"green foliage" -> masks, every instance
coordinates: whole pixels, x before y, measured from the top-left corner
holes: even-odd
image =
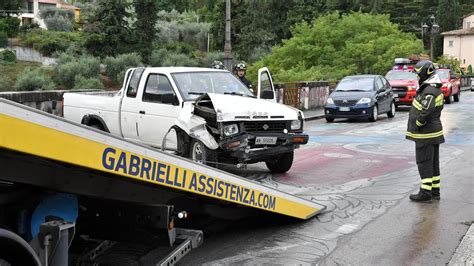
[[[6,47],[8,44],[8,38],[7,33],[6,33],[2,31],[0,31],[0,48]]]
[[[102,83],[99,78],[86,78],[82,76],[76,76],[75,80],[75,84],[73,90],[102,90],[104,89],[104,85]]]
[[[74,5],[79,8],[81,9],[80,16],[80,23],[88,23],[92,20],[97,8],[97,7],[94,3],[88,2],[80,3],[82,2],[76,2]]]
[[[28,67],[18,78],[15,85],[15,89],[18,91],[24,91],[47,90],[51,90],[55,88],[55,86],[52,80],[42,68],[38,68],[33,70]]]
[[[56,12],[52,15],[47,16],[43,19],[48,29],[49,30],[53,31],[57,31],[70,32],[74,30],[74,23],[73,18],[71,18],[59,12]]]
[[[461,72],[460,63],[459,59],[458,59],[454,57],[450,57],[446,55],[441,55],[436,62],[438,65],[443,66],[449,66],[455,72],[459,74]]]
[[[17,36],[19,32],[20,24],[21,20],[16,17],[7,17],[5,18],[1,18],[0,21],[0,32],[6,32],[8,36],[8,37],[12,38]]]
[[[141,56],[136,53],[130,53],[128,54],[122,54],[115,57],[109,57],[105,58],[104,62],[106,66],[106,71],[107,75],[112,81],[116,83],[121,81],[119,74],[129,68],[143,66]]]
[[[168,66],[180,66],[193,67],[198,65],[197,61],[189,56],[184,54],[170,52],[167,55],[164,59],[162,65],[163,66],[167,67]]]
[[[5,50],[1,52],[0,53],[0,62],[4,61],[5,62],[15,62],[16,60],[16,56],[14,52],[9,50]]]
[[[94,78],[98,78],[100,71],[100,63],[98,59],[92,56],[88,56],[77,58],[72,58],[67,55],[61,55],[59,59],[58,64],[55,68],[55,76],[59,84],[65,85],[66,89],[70,89],[75,88],[78,77],[82,77],[87,79]]]
[[[0,2],[0,10],[5,10],[7,17],[11,15],[9,14],[18,14],[20,11],[20,9],[23,5],[25,1],[21,0],[3,0],[1,1]],[[0,15],[2,15],[1,12]]]
[[[210,52],[205,55],[205,57],[201,58],[200,57],[199,64],[202,67],[210,67],[213,62],[215,61],[219,61],[224,62],[224,53],[222,52]]]
[[[30,46],[38,50],[44,55],[51,55],[56,52],[66,51],[69,46],[80,43],[82,38],[83,34],[82,32],[63,32],[49,31],[38,29],[37,30],[33,30],[27,33],[22,36],[22,43],[25,45]]]
[[[467,69],[468,74],[473,74],[473,69],[472,65],[469,65]]]
[[[34,30],[39,29],[39,24],[35,23],[31,23],[27,24],[24,24],[20,26],[19,31],[20,34],[24,34]]]
[[[11,79],[9,77],[5,76],[0,76],[0,91],[11,91],[12,88],[10,87],[11,81]]]
[[[152,0],[135,0],[134,5],[135,10],[137,14],[137,19],[134,24],[134,32],[137,43],[137,52],[141,55],[147,62],[153,48],[153,42],[155,38],[156,32],[155,26],[157,19],[157,6],[156,1]]]
[[[391,23],[387,15],[371,15],[358,12],[348,15],[341,15],[337,13],[332,13],[318,18],[311,24],[303,22],[292,28],[292,38],[283,42],[282,46],[273,48],[271,53],[257,65],[267,65],[275,76],[277,81],[286,81],[293,79],[287,73],[298,75],[298,79],[324,79],[337,80],[349,74],[358,74],[373,73],[384,74],[390,67],[395,57],[406,57],[411,54],[415,54],[421,52],[421,43],[411,34],[401,33],[396,25]],[[299,72],[307,73],[307,77],[303,78]]]

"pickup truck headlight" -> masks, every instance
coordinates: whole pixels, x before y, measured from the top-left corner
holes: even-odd
[[[334,102],[332,98],[328,98],[326,103],[329,104],[334,104]]]
[[[223,128],[223,132],[225,136],[231,136],[238,133],[239,132],[238,125],[236,124],[231,124],[229,125],[225,125]]]
[[[369,98],[362,98],[356,103],[359,104],[366,104],[371,102],[371,99]]]
[[[301,128],[301,120],[292,120],[291,123],[291,130],[296,130]]]

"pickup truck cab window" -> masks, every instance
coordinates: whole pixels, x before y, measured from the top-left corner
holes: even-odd
[[[162,103],[162,95],[167,94],[171,94],[175,95],[172,86],[170,82],[166,76],[161,74],[150,74],[147,78],[145,89],[143,95],[143,102],[149,102]]]
[[[221,72],[193,72],[173,73],[172,76],[184,100],[189,101],[194,100],[200,96],[207,93],[228,94],[233,94],[243,96],[254,97],[251,91],[233,75],[230,72],[225,71]]]
[[[133,73],[131,77],[130,81],[127,88],[127,97],[134,98],[136,97],[141,76],[144,71],[144,68],[137,68]]]

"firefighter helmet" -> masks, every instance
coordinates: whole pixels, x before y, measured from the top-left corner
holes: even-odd
[[[414,69],[419,78],[419,83],[420,85],[431,77],[435,74],[435,68],[432,62],[428,60],[422,60],[424,61],[420,61],[416,64]]]

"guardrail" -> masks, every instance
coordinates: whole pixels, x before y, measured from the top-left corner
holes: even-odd
[[[311,81],[309,82],[303,82],[281,83],[275,84],[275,88],[277,93],[277,101],[280,103],[295,107],[301,110],[315,109],[316,108],[323,107],[327,99],[330,92],[329,82],[325,81]]]

